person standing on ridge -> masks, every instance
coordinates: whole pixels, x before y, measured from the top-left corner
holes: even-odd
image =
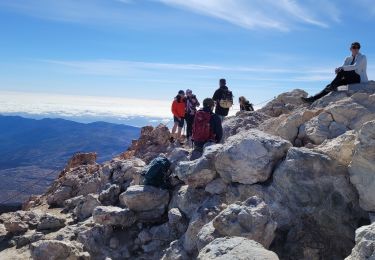
[[[194,121],[194,118],[197,111],[197,107],[201,106],[200,105],[199,101],[190,89],[187,89],[186,92],[186,113],[185,118],[187,126],[186,127],[186,139],[189,141],[192,135],[192,129]]]
[[[233,105],[233,96],[231,90],[230,92],[228,88],[226,85],[226,80],[224,79],[220,79],[219,84],[219,89],[216,90],[214,94],[212,99],[214,100],[216,105],[215,114],[217,114],[220,118],[222,122],[229,112],[229,108]]]
[[[243,96],[242,95],[239,99],[240,109],[241,113],[243,111],[254,111],[253,104],[252,104]]]
[[[339,86],[356,83],[364,82],[368,81],[366,70],[367,70],[367,61],[366,56],[359,52],[361,46],[359,42],[352,43],[350,48],[351,56],[347,57],[344,62],[343,66],[335,69],[336,76],[334,80],[329,84],[319,93],[314,96],[308,97],[309,98],[302,97],[302,100],[309,103],[312,103],[326,95],[332,91],[336,91]]]
[[[184,127],[184,120],[186,108],[185,94],[183,90],[180,90],[174,100],[172,104],[172,112],[174,121],[174,125],[172,129],[172,135],[170,141],[174,142],[176,138],[180,143],[181,144],[183,143],[181,137],[182,128]],[[177,137],[176,134],[176,129],[177,131]]]
[[[214,100],[210,98],[206,98],[203,102],[203,108],[196,112],[193,127],[193,133],[192,137],[194,144],[194,149],[191,156],[190,160],[194,160],[200,158],[203,152],[204,146],[210,143],[220,143],[223,135],[223,131],[220,117],[212,112],[215,105]]]

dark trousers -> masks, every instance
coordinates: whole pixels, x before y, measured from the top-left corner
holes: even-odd
[[[320,92],[314,96],[310,98],[312,99],[312,101],[318,100],[332,91],[336,91],[339,86],[356,83],[360,83],[360,76],[354,71],[346,71],[340,70],[337,74],[334,80],[328,85]]]
[[[193,115],[187,114],[185,115],[186,125],[187,123],[186,132],[186,137],[188,138],[192,136],[192,131],[193,127],[194,119],[195,116]]]

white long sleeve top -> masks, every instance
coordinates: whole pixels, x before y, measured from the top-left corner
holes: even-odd
[[[346,71],[351,71],[355,70],[355,71],[359,76],[360,74],[361,83],[364,82],[368,82],[367,71],[366,73],[367,67],[367,60],[366,56],[360,53],[358,53],[355,57],[355,61],[353,65],[349,65],[351,64],[353,60],[353,56],[350,56],[346,58],[342,67],[343,70]]]

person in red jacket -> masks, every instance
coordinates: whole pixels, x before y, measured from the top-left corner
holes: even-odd
[[[172,133],[171,142],[173,142],[176,138],[182,145],[181,135],[182,129],[184,125],[184,120],[186,108],[186,103],[185,94],[183,90],[180,90],[174,100],[172,104],[172,112],[174,119],[174,125],[172,129]],[[177,136],[176,133],[176,129],[177,131]]]

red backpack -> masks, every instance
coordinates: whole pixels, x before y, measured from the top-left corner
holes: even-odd
[[[192,140],[200,142],[205,142],[210,140],[213,139],[214,135],[211,129],[210,122],[212,116],[211,113],[203,111],[204,110],[200,110],[196,113],[194,121],[193,128]]]

